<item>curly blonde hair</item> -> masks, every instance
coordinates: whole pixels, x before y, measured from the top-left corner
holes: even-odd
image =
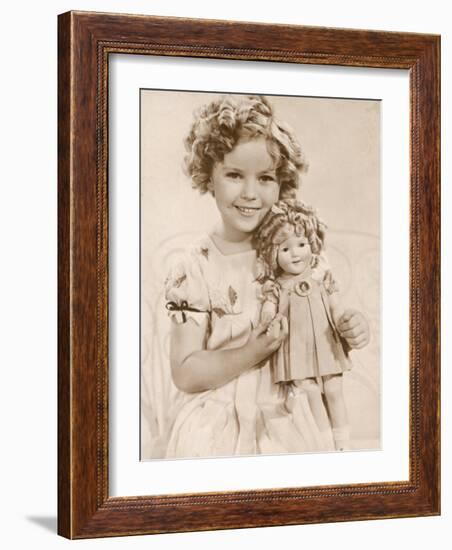
[[[230,152],[241,138],[252,139],[263,137],[267,140],[269,153],[275,163],[276,174],[280,187],[280,198],[293,198],[299,184],[299,173],[306,170],[307,166],[299,144],[292,130],[285,124],[275,119],[271,105],[265,97],[261,96],[223,96],[202,107],[195,115],[195,119],[185,140],[186,156],[184,160],[187,175],[191,178],[193,186],[203,194],[209,190],[209,183],[214,165],[223,160],[225,155]]]
[[[291,199],[277,201],[268,212],[253,235],[253,245],[256,250],[260,266],[259,281],[276,278],[282,273],[277,261],[279,245],[285,241],[291,233],[292,228],[297,236],[304,235],[308,240],[313,256],[315,268],[319,256],[324,247],[326,225],[321,221],[312,207],[300,201]]]

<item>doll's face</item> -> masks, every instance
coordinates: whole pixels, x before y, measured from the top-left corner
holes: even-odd
[[[274,203],[278,200],[279,192],[279,185],[274,166],[274,162],[269,153],[266,140],[262,138],[248,140],[239,140],[233,149],[225,155],[223,161],[215,164],[212,173],[210,189],[213,194],[222,219],[226,237],[232,241],[238,241],[248,236],[255,230]]]
[[[298,236],[294,234],[279,245],[277,259],[279,267],[286,273],[297,275],[302,274],[311,265],[312,253],[311,248],[306,237],[303,235]]]

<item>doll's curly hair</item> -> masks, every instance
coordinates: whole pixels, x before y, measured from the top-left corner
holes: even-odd
[[[259,261],[260,271],[258,278],[261,282],[270,279],[274,279],[282,273],[277,262],[279,245],[286,240],[291,233],[288,229],[293,228],[296,236],[304,235],[308,240],[313,255],[314,267],[318,261],[318,257],[324,247],[326,226],[319,218],[313,207],[295,199],[279,200],[268,212],[253,235],[253,243]]]
[[[267,140],[269,153],[275,163],[276,174],[280,187],[280,198],[293,198],[299,184],[299,173],[306,170],[307,166],[299,144],[292,130],[289,126],[274,118],[272,107],[264,96],[249,96],[231,95],[221,97],[204,106],[195,113],[195,119],[184,142],[187,153],[184,160],[186,173],[191,179],[193,186],[203,194],[209,190],[209,184],[214,164],[222,161],[225,155],[233,150],[239,139],[254,139],[263,137]]]

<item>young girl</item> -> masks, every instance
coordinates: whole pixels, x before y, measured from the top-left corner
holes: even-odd
[[[222,456],[243,454],[300,452],[332,449],[331,431],[318,426],[306,392],[300,391],[290,411],[287,405],[287,394],[272,382],[268,358],[276,351],[287,336],[287,319],[281,315],[274,317],[271,332],[259,321],[260,307],[256,253],[252,245],[252,234],[278,199],[293,197],[298,186],[299,172],[306,166],[299,146],[290,128],[275,119],[270,104],[262,97],[231,96],[218,98],[197,113],[186,142],[186,167],[194,188],[212,195],[220,215],[219,224],[192,246],[183,259],[174,266],[166,281],[167,308],[171,319],[170,363],[173,381],[181,392],[182,402],[174,417],[166,457]],[[367,336],[367,324],[357,312],[351,317],[349,339],[352,346]]]
[[[349,447],[349,429],[345,404],[342,391],[342,373],[352,367],[347,353],[349,348],[340,333],[345,312],[339,300],[337,286],[321,255],[324,245],[325,227],[310,206],[295,200],[277,202],[267,214],[254,236],[258,258],[262,262],[264,283],[261,322],[270,327],[277,313],[285,315],[289,322],[289,336],[271,359],[274,383],[288,385],[292,392],[297,392],[297,387],[305,389],[320,382],[323,388],[333,432],[336,449],[343,450]],[[311,407],[320,426],[328,426],[319,394],[309,392]]]

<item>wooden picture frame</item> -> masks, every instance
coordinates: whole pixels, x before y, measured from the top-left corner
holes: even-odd
[[[436,515],[440,513],[440,232],[440,37],[431,35],[338,29],[81,12],[69,12],[59,16],[58,107],[58,234],[58,533],[69,538],[81,538],[388,518]],[[407,69],[410,75],[410,360],[410,410],[409,481],[212,493],[109,497],[108,478],[108,382],[109,378],[108,337],[108,94],[109,54],[127,54],[251,60],[360,67]]]

